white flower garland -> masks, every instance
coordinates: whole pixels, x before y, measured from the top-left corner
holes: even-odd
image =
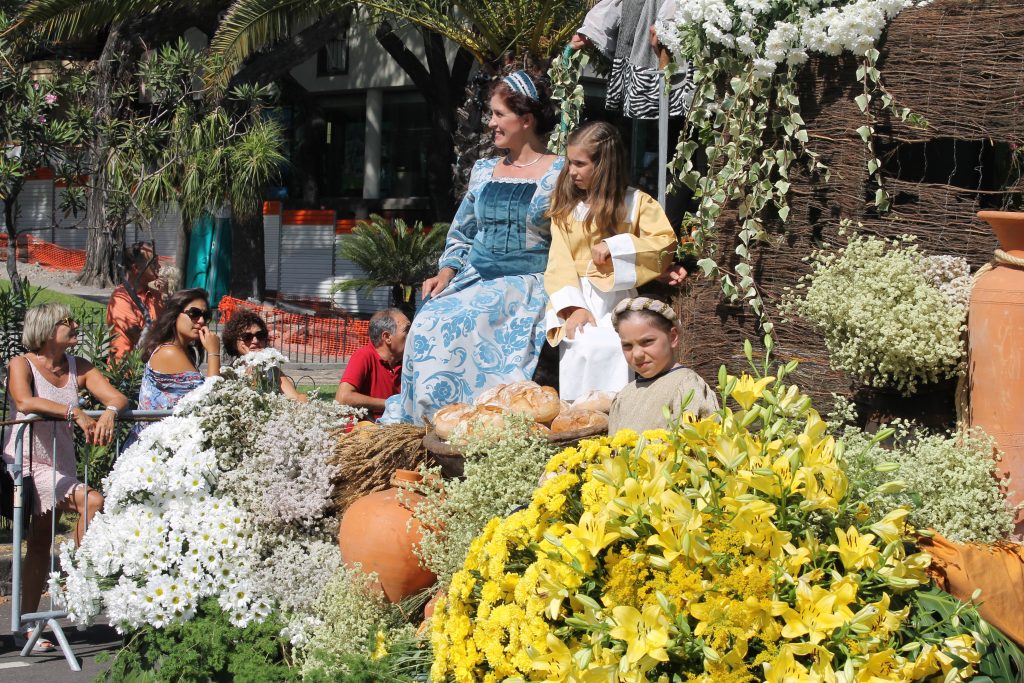
[[[893,108],[903,121],[919,122],[907,108],[897,108],[881,83],[874,46],[890,20],[911,4],[912,0],[679,0],[674,19],[656,25],[659,40],[680,59],[693,63],[696,90],[672,167],[678,179],[692,189],[699,208],[683,220],[694,240],[683,248],[695,254],[705,275],[718,279],[723,292],[732,302],[745,301],[758,316],[763,333],[770,337],[774,332],[753,274],[750,254],[757,242],[768,239],[764,224],[766,210],[771,207],[782,223],[789,217],[790,166],[797,161],[805,161],[809,172],[828,181],[828,169],[809,147],[795,80],[796,70],[813,53],[837,55],[848,51],[863,58],[856,77],[864,83],[864,91],[854,99],[865,116],[865,124],[856,130],[868,149],[867,170],[876,186],[874,204],[880,213],[890,208],[873,142],[874,118],[869,106],[877,93],[883,108]],[[739,259],[732,273],[719,265],[711,237],[725,207],[735,209],[740,226],[735,252]],[[701,165],[694,164],[699,149],[707,156]]]

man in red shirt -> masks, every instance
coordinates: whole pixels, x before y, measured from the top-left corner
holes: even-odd
[[[114,289],[108,302],[106,317],[107,323],[113,327],[114,338],[111,345],[114,356],[118,359],[136,346],[145,327],[156,319],[163,307],[161,290],[165,284],[158,279],[159,264],[151,242],[136,242],[126,249],[125,255],[126,281]]]
[[[355,352],[349,360],[342,377],[335,398],[338,403],[367,410],[371,419],[379,418],[384,409],[385,399],[399,392],[405,343],[411,323],[408,317],[397,308],[389,308],[375,313],[370,319],[368,331],[369,343]]]

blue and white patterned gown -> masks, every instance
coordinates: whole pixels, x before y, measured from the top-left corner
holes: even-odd
[[[406,341],[400,393],[387,400],[381,423],[409,422],[420,425],[441,407],[458,402],[469,402],[490,386],[532,378],[545,337],[543,322],[547,298],[542,281],[550,245],[550,222],[545,216],[563,159],[559,157],[540,179],[492,177],[499,159],[479,160],[474,167],[468,189],[451,225],[439,266],[453,268],[458,273],[441,293],[425,302],[416,315]]]

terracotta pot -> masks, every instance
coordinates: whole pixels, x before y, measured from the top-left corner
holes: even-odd
[[[982,428],[995,439],[1004,454],[999,468],[1011,478],[1011,503],[1024,502],[1024,411],[1021,407],[1024,400],[1024,363],[1020,347],[1024,325],[1024,268],[996,262],[995,267],[978,276],[972,292],[969,311],[968,375],[970,395],[969,424]],[[1003,251],[1013,257],[1024,258],[1024,213],[983,211],[977,215],[991,225]],[[1017,533],[1024,531],[1024,510],[1017,516]]]
[[[358,562],[366,573],[377,573],[380,586],[388,600],[395,603],[434,584],[437,576],[421,567],[413,549],[421,540],[420,524],[412,519],[412,509],[424,499],[418,494],[398,488],[398,482],[417,482],[422,479],[418,473],[406,470],[396,470],[392,478],[392,488],[365,496],[355,501],[345,512],[340,523],[338,539],[343,561],[351,567]]]
[[[434,613],[438,601],[445,596],[445,591],[438,591],[426,604],[424,607],[424,621],[431,619]]]

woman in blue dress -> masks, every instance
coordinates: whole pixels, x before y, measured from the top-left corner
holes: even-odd
[[[167,298],[163,310],[151,328],[143,335],[142,356],[146,361],[140,388],[138,406],[140,410],[172,410],[183,396],[204,383],[204,375],[198,370],[204,351],[207,362],[206,378],[219,375],[221,350],[219,337],[208,328],[211,314],[206,291],[199,288],[179,291]],[[134,426],[124,447],[130,446],[149,423],[141,422]]]
[[[554,121],[548,89],[539,77],[519,70],[492,85],[490,102],[491,116],[488,126],[494,135],[495,146],[506,153],[503,157],[480,160],[474,166],[466,194],[449,229],[438,275],[423,282],[422,293],[425,302],[415,317],[405,347],[401,392],[388,400],[381,421],[421,424],[440,408],[451,403],[468,402],[491,386],[532,378],[544,339],[543,321],[547,298],[542,282],[550,244],[550,221],[545,217],[551,193],[564,160],[546,151],[545,138]]]

